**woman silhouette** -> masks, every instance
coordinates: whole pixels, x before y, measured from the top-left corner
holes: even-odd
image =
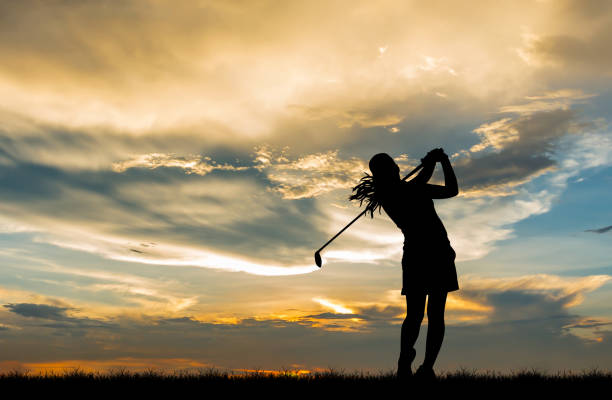
[[[428,295],[427,309],[428,325],[425,360],[415,373],[424,377],[435,377],[433,367],[442,343],[445,329],[444,314],[447,292],[459,290],[454,262],[455,253],[447,237],[447,233],[434,208],[433,199],[441,199],[453,197],[458,194],[457,181],[449,159],[442,149],[433,149],[422,160],[423,168],[415,178],[407,182],[400,179],[398,166],[388,154],[380,153],[372,157],[368,164],[373,176],[367,175],[353,190],[352,200],[366,201],[372,215],[376,208],[381,206],[392,220],[401,230],[404,235],[402,265],[403,285],[401,294],[406,296],[407,313],[401,329],[401,347],[397,374],[401,379],[412,375],[411,365],[416,353],[414,346],[417,339],[424,314],[425,304]],[[441,163],[445,180],[445,186],[428,184],[437,162]]]

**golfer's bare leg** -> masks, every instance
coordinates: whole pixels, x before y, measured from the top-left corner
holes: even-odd
[[[426,352],[423,367],[432,369],[437,357],[443,341],[445,330],[444,316],[445,306],[447,296],[447,292],[439,292],[437,293],[430,293],[429,295],[427,307],[428,323],[428,328],[426,344]]]
[[[424,315],[426,297],[426,293],[416,293],[412,292],[406,294],[407,314],[401,328],[401,345],[399,365],[403,363],[405,368],[410,368],[410,364],[414,356],[414,345],[418,337],[421,325]]]

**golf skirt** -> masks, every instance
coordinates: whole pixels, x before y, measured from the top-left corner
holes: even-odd
[[[455,291],[459,289],[456,270],[454,261],[456,254],[447,239],[436,244],[426,243],[416,243],[413,241],[406,241],[403,248],[402,267],[403,286],[401,294],[405,295],[410,292],[424,293],[445,292]]]

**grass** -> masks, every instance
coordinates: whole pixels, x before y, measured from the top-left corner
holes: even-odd
[[[97,395],[141,398],[145,395],[154,397],[183,396],[211,397],[215,393],[222,393],[227,396],[238,395],[276,397],[372,397],[378,399],[386,397],[395,397],[394,393],[403,392],[407,398],[422,398],[418,394],[425,390],[436,394],[471,397],[507,395],[528,395],[539,394],[568,396],[592,393],[609,393],[612,388],[612,372],[596,370],[547,374],[534,370],[503,374],[494,372],[478,373],[474,371],[464,370],[440,374],[435,381],[398,381],[392,372],[375,374],[338,372],[333,370],[299,375],[292,371],[233,373],[214,369],[182,371],[149,370],[142,372],[132,372],[121,369],[104,372],[87,372],[78,368],[61,372],[40,373],[36,374],[16,371],[0,373],[0,390],[39,395],[77,395],[82,398]]]

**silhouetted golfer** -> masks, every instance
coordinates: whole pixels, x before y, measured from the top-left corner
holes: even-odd
[[[435,377],[433,367],[442,343],[445,329],[444,315],[447,293],[459,289],[454,261],[455,253],[447,237],[447,233],[434,208],[433,199],[441,199],[453,197],[458,194],[458,187],[456,178],[448,157],[442,149],[433,149],[422,160],[423,168],[415,178],[407,182],[400,179],[398,166],[388,154],[380,153],[372,157],[368,165],[373,175],[364,177],[361,183],[355,187],[351,200],[367,201],[369,210],[372,214],[380,205],[404,234],[404,241],[402,262],[403,280],[402,295],[406,295],[407,313],[401,329],[401,347],[397,374],[401,379],[412,375],[411,364],[416,354],[414,346],[417,339],[424,314],[426,297],[429,296],[427,305],[428,325],[425,360],[415,374],[425,377]],[[437,162],[441,163],[444,172],[445,186],[428,184]]]

